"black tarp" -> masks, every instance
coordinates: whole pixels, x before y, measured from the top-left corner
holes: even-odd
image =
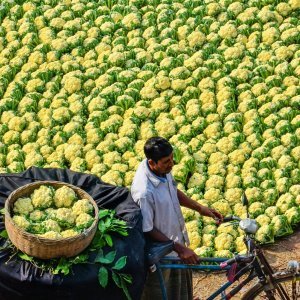
[[[79,173],[64,169],[43,169],[32,167],[24,172],[17,174],[0,174],[0,208],[3,208],[5,201],[11,192],[19,187],[32,182],[50,180],[60,181],[72,184],[84,190],[90,194],[100,208],[115,209],[118,216],[127,221],[129,228],[129,234],[126,238],[118,235],[113,236],[114,244],[114,248],[117,252],[117,258],[124,255],[127,255],[127,264],[122,272],[131,274],[133,278],[133,282],[129,287],[129,293],[133,299],[139,299],[142,291],[146,275],[146,271],[144,261],[144,247],[145,243],[142,230],[142,219],[140,211],[138,207],[133,201],[128,189],[107,184],[103,182],[97,177],[92,175]],[[104,289],[100,287],[97,277],[99,266],[88,264],[74,265],[72,274],[66,276],[62,275],[53,275],[46,273],[35,267],[30,263],[22,260],[17,257],[10,258],[10,254],[6,251],[0,251],[0,299],[5,300],[26,299],[30,300],[41,299],[87,300],[100,299],[120,300],[125,298],[122,290],[115,286],[110,277],[108,286]],[[4,229],[3,215],[0,218],[0,231]]]

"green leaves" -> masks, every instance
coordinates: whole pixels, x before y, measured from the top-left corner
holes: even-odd
[[[108,285],[109,270],[111,273],[112,278],[117,287],[122,289],[127,299],[132,299],[128,291],[127,284],[131,283],[132,279],[131,275],[122,273],[118,273],[118,271],[124,268],[126,264],[127,259],[126,255],[121,257],[113,264],[116,256],[116,251],[111,251],[104,255],[103,251],[104,250],[100,249],[96,257],[94,262],[102,264],[100,268],[99,267],[98,278],[99,284],[104,288]]]
[[[7,231],[5,230],[4,230],[0,232],[0,237],[3,237],[1,238],[7,239],[8,237]]]
[[[108,280],[108,272],[106,268],[104,267],[100,267],[98,274],[98,280],[101,286],[104,288],[107,286]]]
[[[124,257],[120,257],[112,268],[112,269],[117,270],[121,270],[126,264],[126,256],[122,256]]]
[[[30,256],[24,253],[20,252],[19,254],[18,252],[18,256],[22,259],[26,261],[32,262],[33,261],[33,257]]]
[[[96,255],[95,262],[96,262],[104,264],[111,264],[114,260],[116,255],[116,251],[112,251],[107,254],[104,257],[103,252],[103,251],[104,250],[100,249],[97,256]]]
[[[100,210],[98,215],[99,217],[99,219],[101,219],[111,214],[111,211],[107,209],[103,209],[101,210]]]

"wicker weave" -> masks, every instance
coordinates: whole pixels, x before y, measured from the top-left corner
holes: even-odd
[[[93,238],[97,229],[98,217],[98,208],[95,202],[89,194],[77,187],[63,182],[55,181],[39,181],[22,186],[10,194],[5,203],[5,226],[10,240],[19,250],[31,256],[43,259],[48,259],[60,257],[71,257],[80,253],[89,245]],[[95,219],[92,225],[87,229],[82,232],[82,233],[72,237],[59,239],[51,239],[43,238],[25,231],[15,225],[12,219],[13,206],[15,201],[19,198],[28,196],[33,193],[33,191],[42,185],[47,185],[56,188],[67,186],[74,190],[79,199],[88,199],[94,207]]]

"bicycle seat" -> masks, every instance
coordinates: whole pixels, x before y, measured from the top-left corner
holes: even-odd
[[[173,241],[169,241],[167,242],[153,242],[149,243],[146,247],[147,258],[147,262],[150,266],[159,262],[159,260],[169,253],[172,252],[173,248]]]

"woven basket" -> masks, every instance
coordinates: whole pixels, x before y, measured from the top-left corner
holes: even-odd
[[[10,240],[17,248],[28,255],[42,259],[48,259],[60,257],[71,257],[76,255],[83,251],[89,245],[93,238],[97,229],[98,217],[98,208],[95,202],[89,194],[77,187],[63,182],[55,181],[39,181],[22,186],[10,194],[5,203],[5,226]],[[33,193],[33,191],[42,185],[47,185],[56,188],[67,186],[74,190],[79,199],[83,199],[84,198],[89,200],[93,206],[95,215],[95,219],[92,225],[81,233],[73,237],[58,239],[51,239],[43,238],[25,231],[17,226],[15,224],[12,219],[13,206],[15,201],[19,198],[28,196]]]

